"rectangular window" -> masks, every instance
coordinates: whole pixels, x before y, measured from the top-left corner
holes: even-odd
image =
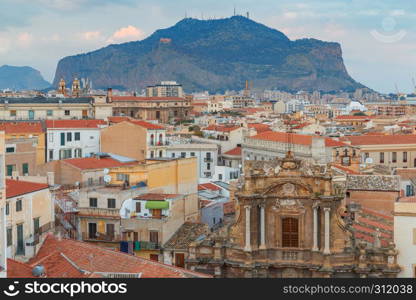
[[[29,174],[29,164],[27,163],[23,163],[22,165],[22,169],[23,175]]]
[[[384,163],[384,152],[381,152],[380,155],[380,163]]]
[[[175,158],[175,153],[173,153],[171,154],[172,158]]]
[[[88,116],[88,110],[82,110],[82,116],[83,118],[87,118]]]
[[[211,168],[211,164],[209,163],[207,163],[207,170],[210,170]]]
[[[60,145],[63,146],[65,145],[65,133],[61,133],[60,136]]]
[[[16,110],[10,110],[10,115],[11,117],[15,117],[17,114],[16,115]]]
[[[80,148],[78,148],[74,150],[74,157],[77,158],[81,158],[82,156],[82,149]]]
[[[283,218],[282,221],[282,247],[298,247],[298,219],[288,217],[290,218]]]
[[[41,233],[40,230],[40,217],[36,218],[33,219],[34,229],[34,234],[36,235]]]
[[[116,199],[112,198],[108,198],[107,200],[108,204],[108,208],[116,208]]]
[[[395,163],[397,162],[397,152],[392,152],[392,162]]]
[[[50,141],[52,144],[54,135],[53,133],[49,133],[48,135],[49,139],[49,143]]]
[[[14,153],[15,151],[15,147],[6,147],[6,153]]]
[[[29,110],[28,112],[28,116],[29,120],[34,120],[35,116],[35,112],[33,110]]]
[[[9,203],[6,203],[5,211],[6,215],[9,215],[10,211],[9,209],[10,209]]]
[[[22,211],[22,200],[20,199],[16,201],[16,212]]]
[[[97,207],[97,198],[89,198],[89,203],[90,207],[95,208]]]
[[[181,158],[186,158],[186,152],[181,152]]]
[[[149,238],[150,242],[156,243],[157,245],[158,241],[158,232],[156,231],[151,231],[149,232],[150,236]]]
[[[403,163],[406,163],[407,161],[407,152],[403,152]]]
[[[190,155],[192,157],[196,156],[195,155],[195,152],[191,152]]]
[[[7,176],[11,176],[13,175],[13,171],[17,170],[16,169],[16,165],[7,165],[6,168]]]
[[[53,160],[53,150],[49,150],[49,160]]]
[[[75,132],[74,135],[74,139],[75,141],[79,141],[80,139],[80,132]]]
[[[47,110],[47,116],[53,116],[53,110]]]
[[[67,134],[67,140],[68,142],[72,141],[72,134],[73,133],[69,132]]]
[[[70,110],[65,110],[64,112],[65,116],[69,116],[70,114]]]
[[[136,213],[140,213],[141,211],[141,203],[140,202],[136,202]]]
[[[11,247],[13,242],[12,233],[12,228],[10,227],[8,228],[7,229],[7,244],[8,248],[10,245]]]

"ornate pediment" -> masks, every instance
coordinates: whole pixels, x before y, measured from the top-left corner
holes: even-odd
[[[311,196],[313,192],[311,187],[301,182],[294,182],[286,180],[280,181],[275,183],[267,188],[265,190],[262,194],[266,196],[272,195],[278,198],[285,198],[304,197]]]

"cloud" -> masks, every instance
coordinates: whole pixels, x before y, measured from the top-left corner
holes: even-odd
[[[81,38],[84,40],[90,41],[92,40],[96,40],[101,38],[101,32],[99,31],[88,31],[80,34]]]
[[[33,36],[29,33],[26,32],[19,34],[17,38],[17,43],[19,46],[26,47],[30,46],[33,40]]]
[[[144,36],[144,32],[135,26],[129,25],[129,26],[121,28],[114,33],[107,41],[109,43],[117,43],[130,41],[134,40],[138,40]]]

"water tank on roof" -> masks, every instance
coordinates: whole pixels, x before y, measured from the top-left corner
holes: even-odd
[[[35,266],[32,270],[32,275],[36,277],[41,277],[45,275],[45,270],[44,266],[40,265]]]

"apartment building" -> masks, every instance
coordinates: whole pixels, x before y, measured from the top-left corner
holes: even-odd
[[[330,138],[312,135],[290,134],[283,132],[268,131],[249,137],[245,137],[242,147],[242,154],[243,162],[246,160],[272,160],[277,157],[284,158],[289,148],[295,157],[317,162],[322,163],[327,163],[332,161],[334,149],[337,147],[348,146],[344,143]]]
[[[11,122],[0,122],[0,130],[4,130],[6,139],[5,143],[6,153],[5,157],[6,171],[6,176],[12,176],[17,174],[21,176],[28,175],[36,175],[37,167],[45,162],[45,134],[43,130],[41,122],[9,121]]]
[[[188,119],[192,109],[191,100],[181,97],[148,97],[126,96],[114,96],[110,93],[108,97],[113,106],[113,115],[118,116],[127,116],[144,120],[157,120],[162,123],[167,123],[171,121],[176,121]]]
[[[74,196],[77,200],[79,213],[78,214],[78,235],[80,239],[114,248],[118,248],[121,241],[128,239],[133,242],[135,232],[139,232],[138,229],[143,227],[142,223],[150,218],[131,218],[132,206],[132,200],[143,194],[150,193],[184,195],[187,204],[191,205],[192,209],[187,210],[186,216],[190,219],[198,219],[197,185],[198,179],[196,169],[196,158],[180,159],[149,160],[134,164],[108,167],[106,173],[108,179],[104,185],[89,186],[79,190]],[[153,222],[149,220],[148,228],[151,232]],[[122,236],[123,232],[131,232],[131,236]],[[148,217],[153,216],[149,210]],[[148,237],[143,241],[150,241]],[[183,223],[184,218],[179,218]]]
[[[407,168],[416,167],[416,135],[364,135],[362,136],[347,136],[342,138],[342,142],[351,144],[353,146],[359,147],[362,155],[362,162],[377,164],[386,166],[390,168]]]
[[[107,103],[105,96],[70,98],[48,98],[40,96],[29,98],[14,98],[8,97],[0,98],[0,120],[31,120],[76,119],[105,118],[112,115],[112,109],[111,104]]]
[[[46,120],[46,160],[47,162],[60,159],[77,158],[86,157],[91,155],[100,151],[100,132],[102,128],[107,126],[106,122],[102,120]]]
[[[174,144],[170,145],[167,149],[167,157],[174,158],[180,158],[197,157],[197,170],[199,178],[212,178],[215,171],[215,167],[218,163],[218,146],[215,144],[204,144],[195,143],[191,144]]]
[[[33,257],[36,253],[46,234],[54,228],[54,202],[48,184],[18,180],[6,179],[6,205],[5,209],[6,219],[7,251],[7,257],[12,259],[23,260]]]
[[[147,86],[146,89],[146,97],[184,97],[184,94],[183,89],[181,84],[179,84],[175,81],[161,81],[160,83],[153,86]]]
[[[113,125],[106,128],[101,131],[101,149],[103,152],[107,152],[133,158],[140,161],[140,160],[166,157],[167,146],[166,135],[166,130],[163,126],[140,120],[130,120],[130,119]]]

